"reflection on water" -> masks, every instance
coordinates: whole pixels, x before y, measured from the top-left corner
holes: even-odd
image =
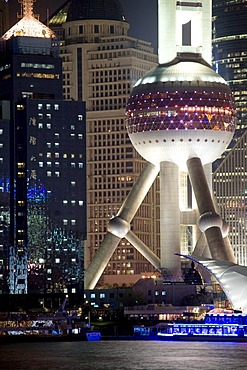
[[[61,369],[72,370],[154,370],[162,369],[167,370],[218,370],[247,369],[247,343],[221,343],[199,342],[167,342],[145,341],[103,341],[99,342],[76,342],[54,343],[22,343],[1,345],[0,352],[0,366],[1,370],[9,369],[14,370],[24,369],[51,370]]]

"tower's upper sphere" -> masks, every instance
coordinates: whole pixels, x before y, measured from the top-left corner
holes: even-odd
[[[234,133],[236,122],[233,98],[227,83],[202,60],[186,58],[186,60],[177,58],[169,64],[159,65],[150,71],[136,83],[128,100],[126,112],[127,117],[126,121],[129,137],[134,146],[144,159],[156,165],[162,161],[169,161],[175,163],[182,169],[186,169],[186,161],[192,157],[199,157],[203,164],[211,163],[220,156],[230,142]]]
[[[122,7],[119,1],[117,0],[72,0],[71,4],[68,11],[67,18],[67,22],[79,20],[85,20],[89,19],[90,20],[94,19],[107,20],[122,21],[126,21],[124,16]]]

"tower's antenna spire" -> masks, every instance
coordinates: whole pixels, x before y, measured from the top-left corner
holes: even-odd
[[[28,16],[33,16],[33,5],[35,1],[36,3],[36,0],[18,0],[18,2],[22,4],[23,17]]]

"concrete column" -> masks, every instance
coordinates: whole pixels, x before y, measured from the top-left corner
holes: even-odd
[[[127,235],[125,237],[135,248],[138,252],[140,252],[158,271],[161,267],[160,260],[141,240],[131,231],[129,231]]]
[[[97,251],[94,257],[85,273],[84,280],[84,289],[94,289],[96,285],[114,252],[119,243],[122,239],[108,232],[105,237]]]
[[[180,219],[179,196],[179,170],[178,166],[170,162],[162,162],[160,165],[160,246],[161,264],[161,268],[166,273],[172,276],[171,279],[175,281],[180,270],[181,266],[180,258],[174,254],[176,253],[180,254]]]
[[[133,187],[117,214],[117,216],[126,221],[129,222],[132,220],[136,212],[139,208],[141,204],[153,183],[159,172],[159,167],[147,162],[144,167],[141,173]]]
[[[176,0],[159,0],[158,5],[158,48],[159,62],[160,64],[167,63],[173,60],[176,56]]]
[[[231,253],[226,247],[223,239],[221,230],[223,226],[222,218],[216,213],[214,205],[202,164],[200,158],[192,158],[187,161],[188,170],[196,199],[200,216],[199,222],[199,226],[201,231],[205,232],[206,237],[209,248],[213,259],[225,260],[229,260]]]
[[[148,162],[147,162],[144,167],[142,172],[133,187],[119,211],[116,217],[115,217],[109,221],[108,232],[105,237],[85,273],[84,284],[84,289],[94,289],[94,288],[107,265],[121,239],[125,237],[130,230],[130,223],[158,174],[160,168]]]

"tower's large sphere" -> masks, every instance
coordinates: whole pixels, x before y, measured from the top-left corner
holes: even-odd
[[[172,62],[164,65],[159,65],[150,71],[136,83],[128,100],[126,112],[126,119],[128,134],[133,145],[143,158],[152,163],[157,164],[163,161],[169,161],[177,164],[181,169],[185,169],[187,160],[192,157],[199,157],[203,164],[211,163],[220,156],[232,139],[236,123],[234,102],[230,89],[224,79],[216,73],[202,60],[182,60],[176,59]]]

